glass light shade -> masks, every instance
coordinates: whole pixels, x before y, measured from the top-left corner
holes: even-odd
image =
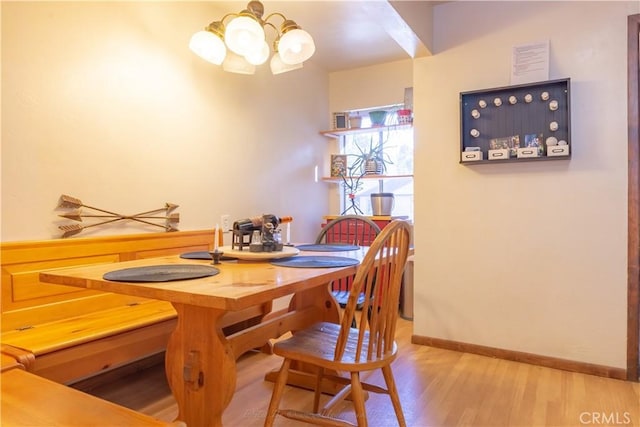
[[[256,65],[260,65],[266,62],[269,56],[270,52],[268,45],[265,40],[259,50],[252,51],[245,55],[244,56],[247,61],[251,64]]]
[[[226,28],[224,37],[226,44],[230,50],[240,55],[245,55],[258,49],[265,40],[265,36],[264,29],[256,20],[246,16],[239,16],[230,21]]]
[[[224,71],[236,73],[241,74],[254,74],[256,69],[255,65],[251,64],[242,56],[236,54],[229,51],[222,65]]]
[[[305,61],[313,55],[315,51],[315,45],[313,39],[306,31],[299,29],[295,29],[286,32],[280,39],[278,43],[278,50],[282,61],[286,64],[297,64]]]
[[[299,69],[303,67],[303,63],[293,64],[285,64],[281,59],[277,51],[273,56],[270,62],[271,73],[275,75],[294,70]]]
[[[211,32],[203,30],[196,33],[190,39],[189,47],[192,51],[205,60],[216,65],[220,65],[226,57],[226,48],[223,41],[217,36]]]

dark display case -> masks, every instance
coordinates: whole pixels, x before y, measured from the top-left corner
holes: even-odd
[[[460,93],[461,129],[461,150],[460,163],[468,165],[494,163],[569,159],[571,155],[570,124],[570,78],[556,80]]]

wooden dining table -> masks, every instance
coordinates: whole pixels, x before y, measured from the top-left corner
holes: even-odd
[[[220,273],[208,277],[162,282],[126,282],[103,279],[105,274],[119,269],[180,264],[191,265],[212,265],[210,260],[183,259],[179,255],[106,264],[57,269],[41,272],[40,279],[44,282],[169,301],[177,312],[177,325],[168,342],[165,361],[167,379],[179,410],[177,420],[185,422],[189,426],[221,426],[223,413],[233,397],[236,385],[236,359],[246,351],[264,346],[270,339],[279,337],[288,332],[304,328],[318,321],[340,322],[339,308],[329,289],[331,281],[355,274],[357,266],[321,268],[294,268],[274,265],[269,261],[223,261],[215,266]],[[234,317],[241,318],[239,314],[269,304],[276,299],[292,295],[288,308],[265,316],[258,323],[226,335],[222,329],[233,322]],[[360,260],[365,256],[366,247],[354,251],[302,253],[298,255],[318,255],[354,258]]]

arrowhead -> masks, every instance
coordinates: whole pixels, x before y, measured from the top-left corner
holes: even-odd
[[[168,212],[175,209],[179,207],[179,205],[173,204],[167,202],[165,205],[166,210],[167,208],[167,212]]]

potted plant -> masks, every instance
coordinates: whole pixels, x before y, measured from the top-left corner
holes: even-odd
[[[356,175],[355,171],[360,171],[360,175],[356,179],[352,178],[350,183],[346,179],[343,184],[346,190],[352,190],[351,186],[359,189],[361,177],[367,175],[383,175],[387,170],[387,165],[393,164],[389,155],[384,151],[385,145],[385,141],[381,141],[374,143],[373,138],[370,138],[368,146],[364,148],[356,144],[360,153],[352,155],[355,159],[350,166],[349,171],[352,176]],[[380,179],[380,189],[378,193],[370,193],[372,212],[375,217],[379,215],[386,216],[391,215],[394,205],[394,197],[393,193],[383,192],[382,183]],[[353,199],[355,191],[348,191],[349,196],[353,205]]]
[[[363,175],[369,175],[373,174],[377,175],[381,175],[386,172],[388,164],[393,164],[390,157],[384,151],[384,140],[374,145],[373,138],[370,138],[368,148],[363,148],[359,145],[357,145],[360,154],[352,155],[356,157],[352,164],[354,170],[360,169]]]
[[[386,164],[392,164],[391,158],[384,152],[384,140],[374,145],[373,138],[369,138],[368,147],[363,147],[359,144],[355,144],[360,152],[359,154],[350,154],[354,159],[346,169],[345,173],[340,173],[342,184],[349,199],[349,206],[340,214],[343,215],[352,210],[355,214],[362,214],[362,211],[355,201],[355,195],[363,186],[361,179],[366,175],[382,175],[386,170]]]

